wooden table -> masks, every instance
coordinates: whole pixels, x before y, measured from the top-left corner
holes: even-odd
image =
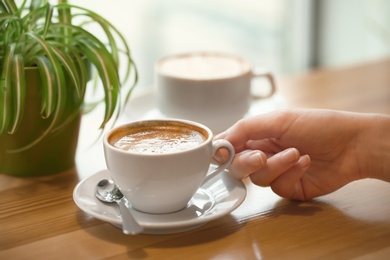
[[[101,155],[102,151],[99,143],[94,149],[80,149],[77,169],[72,169],[51,177],[33,178],[15,178],[0,174],[0,259],[184,259],[389,259],[390,255],[390,184],[376,180],[368,179],[354,182],[331,194],[304,203],[282,199],[276,195],[268,188],[257,187],[245,180],[248,194],[243,204],[229,215],[211,222],[198,229],[182,233],[166,235],[148,235],[126,236],[120,230],[109,224],[87,215],[76,206],[72,198],[73,189],[80,180],[94,173],[97,168],[104,167]],[[279,80],[280,94],[288,107],[313,107],[339,109],[363,112],[376,112],[390,114],[390,58],[346,68],[320,70]],[[84,130],[89,128],[83,123]]]

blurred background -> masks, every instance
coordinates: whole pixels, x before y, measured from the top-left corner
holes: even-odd
[[[253,65],[267,68],[278,76],[295,74],[319,67],[342,66],[379,58],[390,54],[390,1],[383,0],[230,0],[112,0],[73,0],[72,3],[92,9],[101,14],[119,28],[129,43],[139,71],[139,88],[150,88],[153,84],[153,67],[156,60],[163,56],[181,52],[201,50],[232,52],[247,58]]]

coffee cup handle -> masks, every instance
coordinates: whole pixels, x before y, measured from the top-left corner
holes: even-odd
[[[220,165],[211,172],[206,176],[202,183],[202,185],[204,184],[213,178],[217,175],[221,173],[230,166],[235,156],[235,150],[231,143],[226,140],[221,139],[213,141],[212,153],[213,155],[221,148],[226,148],[229,152],[229,157],[227,161]]]
[[[273,95],[276,91],[276,84],[273,76],[271,72],[267,71],[263,70],[265,69],[261,69],[257,68],[259,69],[253,69],[252,74],[252,78],[258,78],[262,77],[267,79],[269,82],[270,87],[270,91],[267,93],[263,95],[259,95],[255,94],[252,93],[252,97],[256,99],[260,99],[267,98]]]

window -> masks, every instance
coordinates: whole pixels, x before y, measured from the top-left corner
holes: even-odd
[[[120,29],[128,40],[140,73],[139,88],[152,87],[154,74],[154,63],[158,58],[170,54],[196,50],[222,51],[235,53],[248,59],[254,65],[268,68],[278,76],[298,73],[315,66],[336,66],[379,57],[388,54],[390,47],[390,5],[388,0],[242,0],[146,0],[139,1],[131,0],[87,0],[79,1],[73,0],[72,3],[78,4],[96,11],[104,16]]]
[[[239,0],[145,0],[141,1],[121,0],[106,1],[102,0],[71,1],[92,9],[101,14],[118,27],[128,40],[140,73],[139,88],[152,87],[154,74],[153,67],[156,60],[163,56],[176,53],[200,50],[230,52],[240,55],[248,59],[253,65],[264,67],[278,74],[283,74],[293,71],[298,71],[308,66],[310,47],[308,39],[310,24],[307,19],[309,19],[310,0],[299,0],[295,1],[281,0]]]

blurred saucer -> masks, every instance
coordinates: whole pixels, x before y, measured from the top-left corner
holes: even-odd
[[[199,227],[211,221],[222,217],[228,214],[238,207],[244,200],[246,196],[246,190],[245,186],[242,182],[231,177],[228,172],[224,172],[203,185],[196,193],[188,204],[187,208],[177,212],[166,214],[148,214],[135,210],[131,210],[133,215],[144,228],[144,234],[166,234],[182,232]],[[95,187],[99,180],[106,178],[110,178],[108,170],[104,170],[96,173],[79,182],[75,188],[73,194],[73,198],[77,206],[86,213],[94,217],[112,224],[121,228],[122,219],[117,204],[107,204],[100,201],[95,197]]]
[[[125,108],[124,115],[128,121],[133,121],[155,119],[160,119],[171,118],[167,115],[166,115],[159,110],[157,106],[157,97],[155,92],[147,92],[130,99]],[[214,134],[220,133],[232,125],[236,120],[229,119],[228,115],[225,116],[227,117],[221,118],[217,121],[207,123],[198,121],[211,129]],[[182,119],[189,119],[184,117]]]
[[[150,91],[151,92],[146,92],[135,97],[130,99],[125,108],[124,115],[130,120],[134,121],[138,120],[159,119],[164,119],[169,117],[165,115],[157,108],[157,98],[154,92]]]

